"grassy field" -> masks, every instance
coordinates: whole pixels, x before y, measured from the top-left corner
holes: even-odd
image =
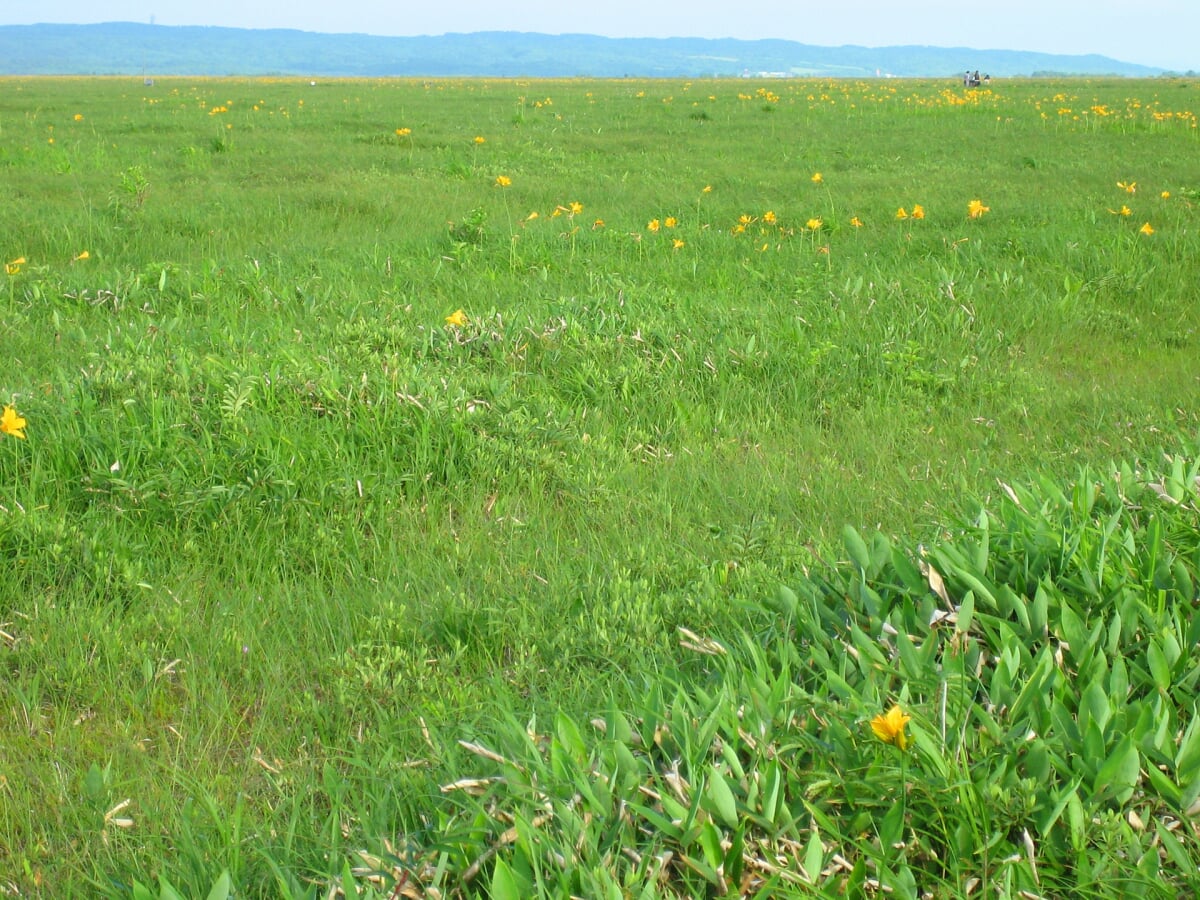
[[[0,452],[0,894],[25,897],[528,896],[844,895],[885,888],[897,896],[1173,896],[1199,889],[1200,727],[1196,725],[1200,384],[1200,84],[1194,81],[1004,81],[970,92],[952,81],[308,81],[165,79],[0,80],[2,404],[12,407]]]

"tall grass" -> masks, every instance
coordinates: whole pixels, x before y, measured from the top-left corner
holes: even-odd
[[[475,747],[517,742],[496,753],[529,775],[545,750],[549,722],[580,774],[595,764],[579,731],[592,715],[652,721],[644,706],[678,704],[680,718],[717,716],[680,758],[708,767],[709,740],[736,727],[708,700],[740,698],[755,670],[782,704],[800,660],[771,656],[779,633],[813,636],[767,601],[819,575],[853,600],[826,655],[841,680],[805,686],[804,702],[841,728],[788,773],[884,793],[866,721],[888,697],[922,706],[916,723],[928,735],[937,698],[929,652],[885,679],[842,671],[890,619],[845,580],[843,525],[904,550],[945,539],[974,505],[1007,502],[1003,484],[1058,484],[1141,460],[1150,484],[1164,449],[1190,459],[1198,426],[1196,84],[1189,81],[1010,82],[973,92],[935,82],[361,81],[5,79],[0,158],[10,190],[0,211],[5,365],[0,398],[27,419],[26,440],[0,439],[0,541],[8,568],[0,592],[0,865],[6,890],[28,896],[129,895],[138,883],[206,893],[223,872],[243,896],[368,889],[357,852],[394,857],[442,891],[559,889],[537,851],[516,862],[492,828],[517,784],[510,769],[479,807],[440,789],[474,773]],[[936,818],[940,834],[968,834],[940,879],[992,876],[969,861],[981,842],[1012,853],[984,783],[965,786],[967,732],[906,812],[844,821],[820,803],[768,837],[804,844],[810,882],[829,865],[808,817],[861,849],[875,827],[879,854],[837,851],[866,878],[907,886],[921,866],[886,849]],[[671,852],[698,861],[678,883],[651,857],[688,832],[612,819],[609,848],[641,858],[627,874],[570,875],[567,892],[611,892],[610,876],[667,893],[719,889],[737,831],[721,788],[709,788],[714,830]],[[982,638],[1012,684],[1043,651],[997,625]],[[1189,703],[1186,628],[1161,691],[1176,711],[1154,721],[1169,734]],[[945,726],[1013,734],[1017,724],[984,700]],[[680,628],[740,649],[716,670],[679,645]],[[1106,832],[1088,888],[1100,893],[1128,835]],[[627,789],[666,776],[633,749]],[[740,788],[775,771],[754,761],[750,777],[722,768],[741,816]],[[1011,829],[1025,828],[1018,783],[1001,780]],[[1147,772],[1166,750],[1157,736],[1142,768],[1168,804],[1187,806]],[[1008,548],[969,569],[972,578],[1021,558]],[[1080,867],[1095,841],[1074,830],[1067,840]],[[999,741],[985,771],[995,774],[1017,745]],[[1043,823],[1067,792],[1031,801]],[[1176,614],[1149,595],[1156,630]],[[1184,532],[1171,545],[1195,578]],[[1058,530],[1053,516],[1013,532]],[[959,614],[969,578],[947,600]],[[1129,747],[1114,765],[1129,785]],[[1194,599],[1181,580],[1171,604]],[[931,597],[909,578],[914,604]]]

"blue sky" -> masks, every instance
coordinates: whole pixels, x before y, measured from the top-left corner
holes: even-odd
[[[1039,51],[1070,54],[1098,53],[1121,60],[1181,70],[1200,68],[1200,0],[818,0],[762,0],[738,4],[727,0],[606,0],[590,3],[582,0],[409,0],[339,0],[333,3],[309,4],[292,0],[191,0],[40,0],[4,0],[0,24],[83,23],[115,21],[156,22],[163,25],[206,25],[399,35],[435,34],[491,30],[597,34],[606,36],[778,38],[828,46],[855,44],[870,46],[911,44]]]

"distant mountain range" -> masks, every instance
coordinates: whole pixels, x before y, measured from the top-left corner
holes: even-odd
[[[919,46],[866,47],[858,46],[826,47],[779,40],[609,38],[582,34],[561,35],[509,32],[485,32],[414,37],[387,37],[356,34],[326,34],[298,31],[110,23],[91,25],[0,26],[0,75],[92,74],[357,76],[632,77],[685,77],[761,75],[843,77],[905,76],[950,77],[969,69],[997,76],[1090,75],[1149,77],[1165,74],[1162,69],[1127,63],[1099,55],[1060,55],[1019,51]]]

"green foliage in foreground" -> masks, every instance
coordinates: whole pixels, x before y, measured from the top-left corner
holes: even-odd
[[[654,682],[628,707],[615,703],[588,724],[561,710],[544,722],[500,719],[486,743],[460,742],[474,758],[407,830],[372,836],[333,883],[348,896],[634,897],[757,896],[857,896],[881,888],[896,897],[1027,896],[1184,896],[1200,890],[1194,817],[1200,809],[1200,720],[1195,717],[1200,619],[1194,616],[1200,567],[1200,461],[1175,457],[1163,469],[1084,473],[1064,490],[1048,479],[1031,488],[1009,488],[995,507],[918,552],[846,528],[842,562],[820,568],[745,615],[750,628],[726,644],[680,629],[682,646],[700,657],[685,670]],[[355,768],[327,776],[331,822],[362,832],[357,816],[399,786]],[[908,752],[876,741],[867,722],[893,701],[913,716]],[[271,862],[281,896],[313,896],[283,859]]]
[[[1063,506],[1045,485],[1009,509],[1002,486],[1034,473],[1055,485],[1115,459],[1149,460],[1200,426],[1200,264],[1194,82],[1010,83],[980,92],[929,82],[410,82],[163,81],[7,80],[0,110],[0,168],[12,190],[0,210],[1,401],[28,419],[24,440],[0,436],[0,889],[27,897],[235,890],[245,896],[381,890],[400,867],[411,891],[517,891],[567,875],[584,892],[651,874],[650,892],[718,891],[725,882],[770,891],[802,872],[951,885],[1017,872],[1028,829],[1041,880],[1102,891],[1150,870],[1123,831],[1163,852],[1164,882],[1186,888],[1192,782],[1186,770],[1193,647],[1181,574],[1133,563],[1165,546],[1195,578],[1185,515],[1143,484],[1175,496],[1192,473],[1103,478],[1093,509],[1123,516],[1094,556],[1085,490]],[[865,724],[896,701],[914,714],[910,753],[877,744]],[[989,548],[972,529],[946,528],[972,496],[989,509]],[[1086,667],[1102,658],[1112,710],[1105,719]],[[845,522],[872,538],[844,543],[854,567],[832,564]],[[947,595],[913,572],[919,540]],[[769,825],[762,818],[760,778],[779,786]],[[588,723],[598,711],[611,720],[602,739]]]

